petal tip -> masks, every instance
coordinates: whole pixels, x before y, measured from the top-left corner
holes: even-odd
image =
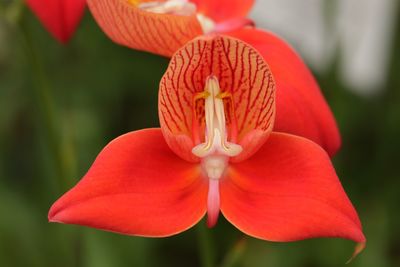
[[[347,264],[351,263],[365,248],[366,247],[366,243],[365,241],[363,242],[357,243],[355,247],[354,251],[351,257],[346,263]]]
[[[57,217],[54,215],[56,215],[53,210],[52,208],[51,208],[48,214],[48,222],[51,223],[56,222],[58,221],[54,218]]]
[[[218,180],[210,179],[209,184],[208,200],[207,207],[207,224],[208,228],[212,228],[217,224],[220,210],[220,201],[219,186],[219,182]]]
[[[53,217],[48,217],[48,222],[51,223],[59,223],[61,222],[57,220]]]
[[[59,207],[57,206],[56,205],[57,202],[51,206],[49,211],[48,214],[48,222],[53,223],[60,223],[61,221],[59,217],[60,211]]]
[[[214,228],[218,221],[218,215],[214,216],[207,216],[207,221],[206,223],[208,228]]]

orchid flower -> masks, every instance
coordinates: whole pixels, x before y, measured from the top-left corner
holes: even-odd
[[[362,250],[366,240],[357,214],[341,185],[327,153],[315,143],[302,137],[273,131],[275,115],[275,81],[270,68],[259,52],[239,39],[220,35],[196,38],[181,49],[172,57],[169,66],[160,83],[159,100],[160,128],[130,132],[117,138],[105,147],[82,180],[73,188],[53,204],[49,212],[49,221],[87,226],[128,235],[151,237],[164,237],[173,235],[189,229],[207,215],[207,224],[211,227],[216,225],[220,210],[227,220],[247,235],[266,240],[284,242],[319,237],[338,237],[352,240],[358,243],[356,254]]]
[[[116,42],[134,49],[143,50],[170,57],[181,47],[189,41],[198,36],[212,32],[220,32],[229,31],[249,25],[253,25],[251,20],[245,18],[253,4],[254,0],[164,0],[88,0],[89,8],[100,26],[109,37]]]
[[[27,5],[29,6],[33,13],[35,13],[44,26],[58,41],[62,43],[66,43],[70,39],[72,35],[75,31],[83,15],[85,8],[86,4],[86,0],[26,0]]]
[[[251,28],[251,21],[245,18],[253,4],[254,0],[190,0],[147,1],[135,0],[88,0],[89,7],[93,15],[104,32],[115,42],[132,48],[147,51],[166,56],[170,56],[189,41],[198,36],[221,32],[243,40],[257,49],[268,63],[275,78],[277,89],[276,104],[277,108],[275,130],[282,131],[301,136],[316,142],[326,150],[331,157],[340,149],[341,139],[334,117],[310,71],[295,51],[284,41],[272,33],[257,29]]]

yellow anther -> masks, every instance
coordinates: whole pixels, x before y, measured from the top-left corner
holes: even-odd
[[[207,99],[210,95],[210,93],[208,91],[204,90],[203,92],[197,93],[194,97],[194,101],[195,101],[202,99]]]
[[[232,94],[226,91],[219,93],[216,97],[216,98],[223,99],[228,98],[232,98]]]
[[[140,0],[128,0],[129,3],[136,6],[142,1]]]

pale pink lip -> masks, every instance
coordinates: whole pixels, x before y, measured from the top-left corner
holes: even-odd
[[[210,179],[209,182],[208,200],[207,205],[207,226],[211,228],[215,226],[218,220],[220,208],[220,202],[219,185],[219,181],[215,179]]]

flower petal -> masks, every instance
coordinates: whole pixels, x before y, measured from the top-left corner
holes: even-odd
[[[274,130],[293,134],[305,137],[321,145],[331,156],[335,154],[340,147],[341,143],[340,134],[331,111],[324,98],[317,83],[309,70],[297,53],[283,40],[271,33],[255,29],[242,29],[229,34],[250,44],[260,52],[269,65],[276,81],[277,90],[276,95],[276,106],[277,112]]]
[[[104,32],[116,43],[135,49],[142,50],[166,56],[170,56],[187,42],[203,33],[200,25],[195,15],[187,16],[168,14],[160,14],[143,11],[136,6],[142,1],[134,1],[138,4],[130,3],[126,0],[88,0],[89,7],[95,19]]]
[[[231,166],[226,178],[220,185],[221,201],[221,210],[225,217],[240,230],[253,237],[273,241],[285,242],[320,237],[336,237],[349,239],[359,243],[364,243],[365,239],[358,216],[356,212],[342,187],[328,156],[325,151],[316,144],[304,138],[281,133],[272,133],[267,143],[249,160]]]
[[[149,129],[129,133],[114,140],[100,153],[93,165],[81,181],[54,204],[49,211],[49,221],[82,225],[125,234],[154,237],[169,236],[183,231],[189,228],[200,220],[206,212],[207,194],[207,182],[200,178],[200,168],[196,165],[185,162],[172,153],[166,144],[159,129]]]
[[[75,31],[83,15],[86,4],[86,0],[71,0],[67,1],[63,0],[27,0],[27,4],[30,8],[37,16],[43,24],[48,31],[58,40],[63,43],[67,42]]]
[[[159,112],[161,128],[168,144],[173,151],[184,159],[190,161],[198,160],[191,152],[192,148],[204,140],[205,127],[204,122],[204,101],[195,98],[198,93],[204,92],[205,82],[211,74],[218,78],[221,91],[230,96],[224,99],[229,141],[243,145],[244,150],[236,160],[242,160],[254,154],[265,141],[272,129],[275,115],[275,83],[268,66],[259,53],[247,44],[239,40],[225,36],[213,35],[214,36],[201,37],[189,43],[182,48],[172,57],[169,66],[160,83],[159,100]],[[248,142],[248,135],[257,136],[252,142]]]
[[[236,18],[242,18],[246,17],[252,7],[254,3],[254,0],[217,0],[219,1],[213,0],[189,0],[197,5],[198,12],[203,14],[217,22],[220,22]]]

